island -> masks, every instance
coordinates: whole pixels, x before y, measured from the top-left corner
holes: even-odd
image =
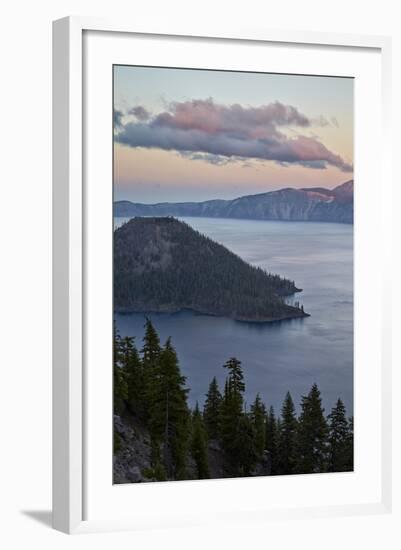
[[[301,291],[294,282],[249,264],[222,245],[196,231],[187,224],[172,217],[135,217],[114,231],[114,312],[170,313],[188,310],[201,314],[229,317],[237,321],[254,322],[268,322],[309,316],[299,304],[290,305],[286,303],[285,297]]]

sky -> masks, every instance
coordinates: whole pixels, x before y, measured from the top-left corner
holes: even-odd
[[[335,187],[353,177],[353,78],[275,74],[127,66],[114,66],[114,199],[148,203],[161,202],[198,201],[220,198],[228,199],[288,187]]]

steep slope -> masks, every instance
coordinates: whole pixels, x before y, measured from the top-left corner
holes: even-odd
[[[240,197],[233,200],[211,200],[198,203],[194,202],[174,203],[161,203],[150,205],[125,201],[117,201],[114,205],[114,215],[122,217],[147,216],[187,216],[252,219],[265,220],[300,221],[316,221],[346,223],[353,223],[353,179],[331,190],[323,188],[307,188],[301,189],[287,188],[276,191]]]
[[[144,423],[139,419],[126,411],[120,416],[114,415],[113,421],[115,438],[115,451],[113,461],[113,480],[114,484],[137,483],[156,481],[151,475],[152,470],[150,434]],[[217,479],[232,477],[230,470],[230,465],[225,455],[218,440],[209,440],[207,447],[208,462],[210,473],[210,478]],[[258,462],[250,475],[255,476],[265,476],[271,474],[271,461],[269,453],[265,451],[263,459]],[[186,462],[187,479],[197,479],[195,463],[189,452]]]
[[[302,309],[285,304],[283,297],[299,291],[293,282],[250,265],[221,245],[195,231],[186,224],[173,218],[134,218],[114,232],[114,305],[117,312],[171,312],[188,309],[201,313],[230,317],[237,320],[262,322],[306,316]]]

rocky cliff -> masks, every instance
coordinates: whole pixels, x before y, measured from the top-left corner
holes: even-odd
[[[144,424],[138,418],[126,412],[120,416],[114,414],[114,445],[113,470],[113,480],[114,484],[137,483],[156,481],[152,476],[150,435]],[[230,468],[221,446],[217,440],[210,440],[207,445],[207,452],[210,478],[215,479],[231,477]],[[262,460],[258,462],[251,473],[251,476],[265,476],[271,474],[271,463],[269,453],[266,451]],[[192,457],[188,454],[186,463],[187,479],[197,479],[196,470],[196,465]]]

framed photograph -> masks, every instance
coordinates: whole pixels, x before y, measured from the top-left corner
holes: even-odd
[[[391,423],[391,377],[388,324],[390,296],[385,292],[390,226],[386,210],[391,192],[389,154],[389,38],[281,32],[150,29],[84,18],[67,18],[54,22],[53,65],[54,164],[53,333],[54,418],[53,527],[69,533],[88,531],[180,525],[226,520],[263,521],[272,518],[388,512],[391,505],[390,427]]]

